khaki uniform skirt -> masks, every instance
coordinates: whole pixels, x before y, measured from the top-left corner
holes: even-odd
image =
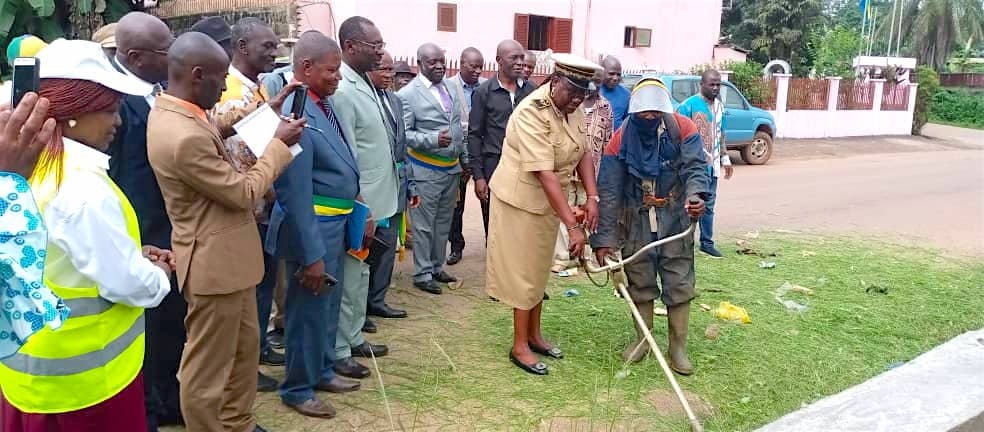
[[[488,295],[516,309],[530,310],[542,301],[545,288],[550,276],[549,268],[552,264],[559,223],[559,219],[553,211],[543,215],[534,214],[512,206],[498,199],[493,191],[490,195],[490,206],[489,235],[487,249],[486,291]]]

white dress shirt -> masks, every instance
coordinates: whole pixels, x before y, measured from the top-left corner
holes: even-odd
[[[447,92],[450,100],[450,93],[448,89],[443,80],[439,83],[436,84],[422,74],[417,77],[425,87],[429,90],[432,95],[436,100],[441,107],[443,107],[446,113],[450,113],[453,107],[445,106],[445,103],[437,86],[443,86],[446,92]]]
[[[155,308],[170,291],[169,275],[142,255],[142,250],[129,235],[121,203],[107,175],[109,156],[99,151],[64,137],[64,176],[58,193],[47,205],[43,211],[48,230],[48,259],[44,273],[54,284],[72,287],[97,285],[100,296],[108,301],[143,308]]]
[[[148,83],[135,75],[124,65],[119,62],[114,56],[112,59],[113,63],[119,67],[125,74],[137,79],[153,87],[153,89],[150,94],[144,96],[150,108],[154,107],[156,96],[161,90],[160,84]]]

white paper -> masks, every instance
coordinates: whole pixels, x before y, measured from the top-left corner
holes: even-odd
[[[233,127],[239,136],[256,157],[261,157],[264,153],[269,144],[274,137],[277,128],[282,120],[269,105],[263,105],[251,113],[238,122]],[[294,144],[288,148],[292,155],[296,157],[303,150],[299,144]]]

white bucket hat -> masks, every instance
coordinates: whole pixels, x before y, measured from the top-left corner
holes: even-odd
[[[120,93],[132,95],[145,96],[153,92],[153,86],[142,81],[137,78],[118,71],[109,61],[99,43],[89,41],[57,39],[39,52],[36,56],[41,64],[39,74],[41,79],[50,78],[75,79],[95,82]]]
[[[638,83],[633,88],[631,94],[628,111],[630,114],[647,111],[657,111],[665,113],[670,113],[674,112],[672,103],[668,89],[662,81],[656,78],[645,78]]]

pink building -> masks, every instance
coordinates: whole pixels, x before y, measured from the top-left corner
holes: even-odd
[[[496,43],[513,37],[529,49],[537,51],[571,52],[594,60],[609,54],[617,56],[626,68],[666,71],[688,70],[692,65],[711,62],[720,31],[722,0],[444,0],[322,0],[297,2],[298,30],[316,29],[337,38],[337,27],[349,16],[360,15],[371,19],[380,30],[393,56],[413,56],[421,42],[434,42],[447,50],[449,58],[457,58],[464,48],[474,46],[484,54],[487,61],[494,61]]]

